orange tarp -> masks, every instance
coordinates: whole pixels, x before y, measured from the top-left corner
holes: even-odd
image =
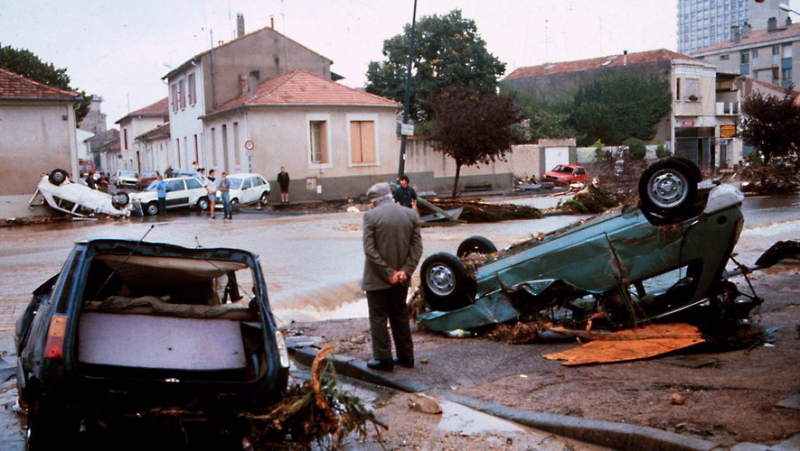
[[[587,344],[562,352],[547,354],[542,357],[552,360],[564,360],[563,365],[570,366],[598,363],[607,363],[642,359],[657,356],[704,342],[698,329],[690,324],[655,324],[613,333],[579,333],[580,336],[594,340]]]

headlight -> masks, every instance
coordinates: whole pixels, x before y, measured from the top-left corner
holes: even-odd
[[[288,351],[286,347],[284,337],[280,331],[275,331],[276,342],[280,359],[280,363],[282,367],[287,368],[289,367],[289,358]]]

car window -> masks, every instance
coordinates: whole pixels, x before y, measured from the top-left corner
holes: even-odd
[[[184,190],[184,185],[183,180],[177,179],[179,180],[172,180],[168,182],[168,188],[167,186],[168,191],[180,191]]]
[[[186,179],[186,184],[189,190],[190,189],[195,189],[202,188],[202,186],[199,181],[195,178],[189,178],[191,179]]]
[[[229,178],[230,186],[231,189],[241,189],[242,183],[242,179],[240,178]]]
[[[242,189],[248,189],[252,187],[252,184],[250,179],[246,179],[243,184]]]
[[[144,191],[156,191],[157,189],[156,182],[150,182],[152,183],[148,184]]]
[[[578,168],[575,170],[575,174],[578,175],[583,175],[585,174],[585,170],[582,168]]]
[[[254,187],[264,185],[264,183],[263,179],[259,176],[254,176],[256,177],[252,177],[252,183]]]

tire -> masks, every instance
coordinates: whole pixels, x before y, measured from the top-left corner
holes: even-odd
[[[196,204],[199,209],[203,211],[209,210],[210,206],[210,202],[208,198],[207,197],[203,197],[199,199],[198,198],[197,204]]]
[[[59,169],[54,169],[50,174],[48,178],[49,182],[54,185],[58,186],[62,184],[67,178],[68,174],[65,170]]]
[[[421,282],[425,297],[425,301],[432,310],[443,311],[455,310],[471,304],[476,290],[476,286],[473,280],[468,276],[465,268],[460,260],[456,256],[446,253],[438,253],[428,257],[423,263],[421,269]]]
[[[695,211],[694,206],[697,199],[697,173],[691,165],[681,160],[675,159],[664,159],[656,162],[649,166],[639,179],[638,189],[641,205],[641,209],[651,223],[665,224],[678,222],[692,217]]]
[[[32,451],[56,449],[65,445],[73,444],[77,441],[79,430],[80,420],[74,415],[70,415],[62,409],[49,406],[43,402],[41,395],[36,395],[29,404],[28,419],[28,436],[26,449]]]
[[[268,196],[269,198],[269,194],[268,192],[264,192],[261,196],[259,201],[261,206],[267,206],[269,202]]]
[[[145,211],[148,215],[153,216],[158,215],[159,211],[159,207],[157,202],[151,202],[145,207]]]
[[[234,211],[238,212],[239,210],[240,205],[239,204],[239,200],[237,199],[232,199],[231,202],[231,210]]]
[[[119,208],[123,207],[128,204],[130,200],[129,195],[125,192],[117,192],[112,197],[112,204],[115,208]]]
[[[677,156],[672,156],[665,159],[668,160],[680,162],[687,166],[691,170],[695,177],[695,183],[699,183],[703,180],[703,176],[701,171],[699,167],[691,160],[685,157]]]
[[[496,246],[488,239],[482,236],[471,236],[463,241],[458,247],[456,255],[460,258],[463,258],[471,254],[489,254],[497,251]]]

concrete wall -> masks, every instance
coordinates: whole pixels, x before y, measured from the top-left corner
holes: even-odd
[[[136,116],[134,117],[129,117],[119,123],[120,129],[120,151],[122,158],[118,163],[121,169],[133,170],[139,172],[147,169],[144,156],[144,147],[141,142],[136,140],[136,137],[165,123],[165,121],[162,117]],[[141,169],[137,162],[137,151],[139,152],[141,160]],[[127,131],[127,148],[125,135]]]
[[[22,102],[0,102],[0,167],[4,168],[3,180],[0,184],[0,196],[24,194],[31,195],[35,192],[40,176],[57,168],[65,169],[74,174],[77,168],[75,115],[72,102],[42,102],[19,104]]]
[[[198,161],[199,166],[204,167],[208,165],[205,150],[202,121],[197,118],[206,112],[206,100],[203,94],[203,87],[205,83],[203,66],[197,67],[191,65],[187,68],[169,79],[169,94],[170,98],[169,109],[171,139],[169,160],[174,169],[180,169],[189,170],[193,161]],[[171,86],[183,80],[187,90],[186,101],[184,108],[178,108],[176,112],[173,105],[177,102],[172,98],[173,92]],[[190,102],[188,94],[189,74],[194,74],[196,87],[197,98],[194,104]],[[197,135],[197,151],[195,154],[195,137]],[[204,59],[200,64],[208,64],[208,60]],[[178,155],[178,142],[180,142],[180,155]]]

